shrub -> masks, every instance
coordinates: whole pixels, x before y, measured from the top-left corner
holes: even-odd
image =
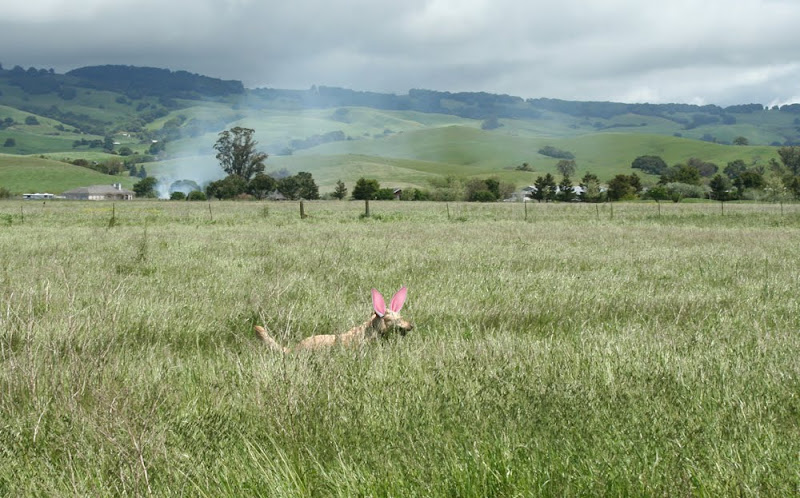
[[[0,199],[7,199],[12,197],[12,194],[10,190],[4,187],[0,187]]]
[[[361,176],[357,181],[355,186],[352,191],[352,198],[358,200],[366,200],[373,199],[380,188],[380,185],[378,181],[374,179],[367,179]]]
[[[576,157],[571,152],[559,149],[551,145],[547,145],[539,149],[538,152],[539,154],[555,158],[562,159],[573,159]]]
[[[670,195],[673,200],[678,196],[681,198],[705,198],[708,188],[703,186],[687,184],[678,182],[673,182],[671,183],[667,183],[665,186]]]
[[[478,202],[496,202],[497,198],[494,193],[488,190],[481,190],[473,193],[471,200]]]
[[[391,188],[380,188],[375,194],[375,200],[394,200],[394,190]]]
[[[187,197],[188,202],[189,201],[205,201],[207,200],[207,196],[202,191],[196,190],[191,192],[190,192]]]
[[[170,194],[170,200],[178,200],[178,201],[187,199],[186,198],[186,196],[183,192],[179,191],[175,191]]]
[[[639,169],[647,173],[655,175],[661,175],[665,173],[668,168],[668,166],[660,156],[648,155],[636,157],[632,163],[631,167],[635,169]]]

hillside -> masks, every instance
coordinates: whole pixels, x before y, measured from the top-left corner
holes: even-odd
[[[220,131],[237,125],[255,129],[259,148],[270,154],[267,170],[310,171],[325,192],[339,179],[351,183],[361,176],[377,177],[384,184],[425,187],[433,177],[497,175],[520,186],[530,183],[537,173],[554,172],[557,159],[539,154],[537,150],[548,145],[574,153],[579,174],[590,170],[605,180],[618,173],[631,173],[630,162],[639,155],[659,155],[670,165],[695,157],[721,165],[739,158],[750,164],[765,164],[775,156],[775,146],[800,143],[800,105],[768,109],[752,104],[726,107],[677,104],[652,105],[531,99],[484,93],[458,93],[412,90],[403,96],[316,86],[308,90],[245,89],[240,82],[220,80],[181,71],[123,66],[98,66],[73,70],[63,75],[39,68],[0,70],[0,153],[32,157],[21,163],[32,169],[0,172],[0,185],[16,192],[47,189],[61,192],[99,173],[83,168],[65,167],[57,161],[124,162],[126,170],[142,168],[164,180],[191,179],[203,183],[223,176],[213,157],[213,145]],[[526,161],[535,172],[521,172],[513,169]],[[750,146],[728,145],[744,139]],[[124,184],[137,180],[124,176]]]
[[[0,154],[0,185],[15,193],[22,193],[45,192],[59,194],[67,190],[78,187],[99,184],[122,183],[124,187],[131,188],[136,179],[131,177],[112,177],[86,168],[51,160],[29,157]]]

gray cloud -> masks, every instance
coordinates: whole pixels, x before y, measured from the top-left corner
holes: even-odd
[[[342,86],[362,90],[405,92],[410,88],[505,93],[527,97],[545,97],[585,100],[718,103],[781,103],[794,100],[800,92],[795,83],[800,77],[800,29],[800,3],[778,0],[673,0],[659,3],[630,0],[410,0],[402,2],[382,0],[298,0],[266,3],[255,0],[112,0],[31,0],[4,7],[0,27],[0,60],[6,68],[15,65],[55,68],[58,72],[92,64],[132,64],[181,69],[222,78],[242,80],[248,87],[306,88],[314,84]]]

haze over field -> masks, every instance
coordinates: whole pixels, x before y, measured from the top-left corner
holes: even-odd
[[[797,82],[800,77],[800,32],[795,28],[800,17],[800,4],[785,0],[741,0],[733,3],[722,0],[678,0],[660,4],[630,0],[567,0],[559,2],[502,0],[321,1],[259,2],[248,0],[158,2],[154,0],[34,0],[4,5],[0,28],[0,60],[6,68],[17,64],[53,68],[60,73],[86,65],[117,64],[176,68],[242,82],[249,87],[307,88],[315,84],[385,92],[404,92],[411,88],[457,91],[483,91],[531,97],[653,103],[676,102],[726,105],[754,102],[769,105],[798,101]]]

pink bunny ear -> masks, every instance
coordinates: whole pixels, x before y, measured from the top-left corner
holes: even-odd
[[[372,291],[372,295],[373,307],[375,312],[378,316],[383,317],[386,312],[386,308],[384,299],[382,295],[377,290],[373,288]]]
[[[399,290],[395,293],[390,302],[390,307],[391,311],[395,312],[399,312],[402,308],[406,299],[407,295],[407,288],[404,286]]]

